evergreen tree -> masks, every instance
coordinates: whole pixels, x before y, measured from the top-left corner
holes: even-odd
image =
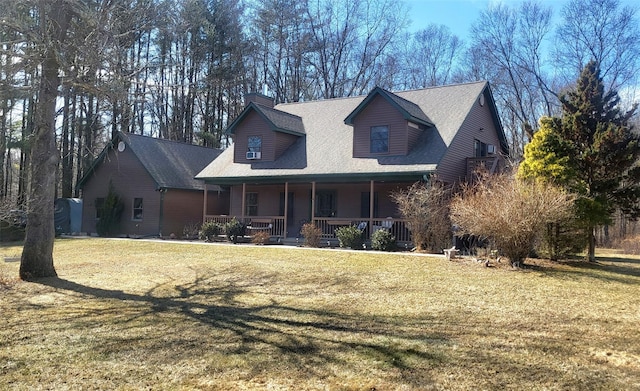
[[[582,71],[574,90],[561,97],[563,116],[561,120],[553,119],[546,123],[552,132],[543,133],[527,147],[527,154],[520,173],[524,176],[544,177],[556,180],[579,195],[576,204],[577,218],[588,234],[588,259],[592,262],[595,258],[595,240],[594,231],[597,226],[609,223],[612,214],[617,208],[632,218],[640,217],[640,164],[640,137],[633,132],[629,122],[636,108],[623,112],[619,106],[619,98],[615,90],[605,93],[598,64],[592,60]]]

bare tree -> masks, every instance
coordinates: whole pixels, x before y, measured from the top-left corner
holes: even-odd
[[[372,83],[377,80],[381,62],[383,62],[393,40],[399,36],[406,21],[406,11],[402,3],[391,0],[358,0],[347,2],[336,0],[309,0],[308,15],[311,26],[311,42],[313,53],[310,57],[310,65],[317,76],[316,86],[319,97],[330,98],[362,94],[372,87]]]
[[[48,2],[40,2],[36,10],[38,15],[38,30],[40,54],[41,73],[34,133],[31,138],[30,185],[29,192],[26,236],[20,266],[20,278],[27,279],[56,276],[53,260],[53,245],[55,236],[53,203],[56,189],[55,174],[57,167],[59,156],[55,140],[56,101],[60,84],[60,58],[63,44],[67,36],[72,18],[72,11],[68,2],[61,0]]]
[[[564,83],[571,86],[577,76],[588,62],[593,60],[600,64],[601,72],[607,91],[613,89],[619,90],[630,85],[637,84],[640,52],[640,28],[637,17],[637,8],[629,6],[621,6],[619,0],[572,0],[565,5],[562,11],[562,21],[556,32],[554,53],[557,66],[561,72]]]
[[[422,88],[432,86],[444,85],[451,82],[455,66],[458,60],[462,55],[463,45],[463,41],[455,35],[445,25],[430,24],[425,28],[416,32],[410,41],[411,43],[408,47],[409,52],[406,55],[407,59],[413,59],[407,62],[409,64],[408,75],[411,81],[409,88]]]
[[[516,157],[521,154],[525,143],[529,141],[536,129],[538,118],[543,115],[550,115],[559,105],[557,98],[551,88],[544,71],[543,44],[549,33],[551,24],[551,10],[535,2],[526,2],[515,8],[501,3],[490,7],[481,14],[477,22],[472,26],[473,36],[472,45],[468,53],[467,64],[473,64],[467,78],[486,79],[491,81],[496,99],[501,111],[503,123],[509,136],[510,146]]]

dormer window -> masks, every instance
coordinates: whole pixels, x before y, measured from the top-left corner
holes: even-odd
[[[248,139],[246,158],[250,160],[257,159],[261,159],[262,140],[262,136],[249,136]]]
[[[389,131],[388,126],[375,126],[371,127],[370,132],[370,153],[389,153]]]

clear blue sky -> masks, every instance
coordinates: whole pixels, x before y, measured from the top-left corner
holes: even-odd
[[[499,2],[511,5],[521,4],[522,0],[404,0],[409,8],[409,14],[411,21],[410,31],[416,31],[421,29],[432,23],[445,25],[456,35],[466,41],[468,41],[469,30],[472,23],[476,21],[481,11],[486,9],[490,4]],[[552,7],[554,19],[558,18],[562,7],[569,0],[542,0],[542,3]],[[636,6],[640,5],[640,1],[636,0],[620,0],[621,5],[629,5]]]

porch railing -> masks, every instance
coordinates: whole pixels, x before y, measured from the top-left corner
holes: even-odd
[[[397,242],[402,243],[411,243],[411,234],[407,226],[406,220],[393,218],[386,218],[382,219],[378,218],[371,219],[361,218],[332,218],[316,217],[314,220],[316,226],[322,230],[323,237],[328,238],[335,238],[335,230],[340,227],[347,226],[357,226],[362,230],[367,240],[371,239],[371,235],[378,230],[383,229],[387,230],[395,237]]]
[[[271,220],[272,226],[270,232],[271,236],[283,237],[285,232],[284,225],[284,216],[246,216],[245,219],[227,215],[206,215],[204,219],[206,223],[207,222],[215,222],[223,225],[231,221],[235,218],[247,226],[251,226],[252,219],[259,219],[261,222],[261,226],[265,225],[264,220]]]
[[[359,218],[315,217],[314,224],[321,229],[324,238],[329,239],[335,238],[335,231],[338,227],[353,225],[360,226],[367,240],[371,240],[371,235],[378,230],[383,229],[388,230],[396,239],[399,244],[411,243],[411,234],[408,228],[406,220],[394,218],[375,218],[373,219]],[[271,235],[273,236],[284,237],[284,216],[248,216],[243,219],[235,218],[247,225],[250,225],[252,218],[262,221],[269,218],[272,222]],[[205,221],[213,221],[222,224],[224,224],[232,220],[235,216],[223,215],[205,215]],[[296,238],[298,233],[289,233],[289,238]]]

